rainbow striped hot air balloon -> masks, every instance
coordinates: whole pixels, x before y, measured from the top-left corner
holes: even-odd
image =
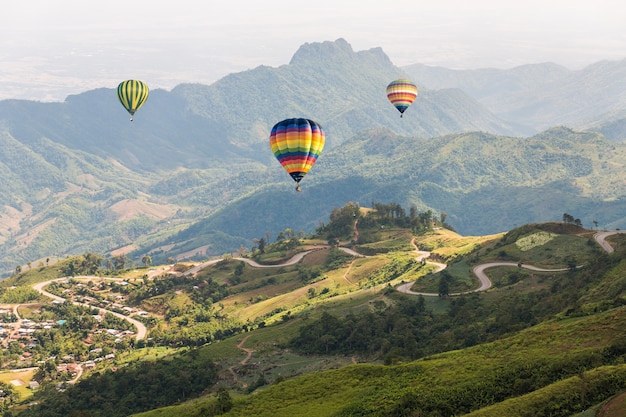
[[[323,148],[325,143],[325,135],[320,125],[311,120],[302,118],[293,118],[284,120],[278,123],[272,128],[270,136],[270,146],[272,151],[279,162],[297,184],[296,190],[300,191],[300,181],[309,171],[315,163]]]
[[[144,104],[148,97],[149,91],[148,87],[144,82],[136,80],[127,80],[120,83],[117,88],[118,99],[124,107],[131,115],[130,120],[133,121],[134,113]]]
[[[418,92],[416,85],[407,79],[398,79],[391,82],[386,88],[387,97],[400,113],[400,117],[402,117],[405,110],[413,103],[417,96]]]

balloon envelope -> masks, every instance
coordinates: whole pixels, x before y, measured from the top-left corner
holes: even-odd
[[[148,87],[144,82],[136,80],[127,80],[120,83],[117,88],[117,94],[119,100],[126,110],[130,113],[132,122],[134,113],[144,104],[148,97],[149,91]]]
[[[284,120],[276,124],[272,129],[270,135],[270,146],[272,151],[279,162],[287,172],[298,185],[297,190],[299,190],[299,183],[302,179],[309,171],[315,163],[323,148],[325,143],[325,135],[320,125],[312,120],[301,118],[293,118]]]
[[[386,88],[387,97],[400,113],[401,117],[405,110],[413,103],[417,96],[418,92],[416,85],[407,79],[398,79],[391,82]]]

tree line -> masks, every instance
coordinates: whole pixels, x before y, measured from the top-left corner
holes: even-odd
[[[386,203],[372,202],[370,207],[374,210],[364,215],[358,203],[349,202],[345,206],[333,209],[330,214],[330,222],[318,225],[316,232],[318,236],[326,236],[329,242],[335,242],[341,239],[352,239],[355,225],[358,224],[358,229],[375,229],[383,227],[396,227],[407,228],[417,235],[433,229],[435,225],[445,224],[446,214],[442,213],[438,216],[431,210],[420,212],[416,206],[412,205],[408,211],[399,204],[394,202]]]
[[[19,413],[19,417],[56,417],[79,416],[104,417],[122,417],[197,397],[213,386],[217,381],[217,366],[210,360],[203,357],[196,349],[166,360],[142,361],[114,370],[104,370],[62,391],[57,390],[53,385],[47,385],[35,393],[32,405],[27,409]]]

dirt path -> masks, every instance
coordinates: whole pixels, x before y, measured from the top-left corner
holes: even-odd
[[[246,357],[241,361],[240,362],[241,365],[245,365],[251,358],[254,351],[253,349],[243,347],[243,346],[247,340],[250,336],[251,335],[246,335],[236,347],[246,352]]]
[[[348,275],[350,272],[355,261],[356,260],[352,260],[349,265],[343,276],[343,278],[348,284],[352,285],[353,283],[348,279]]]
[[[622,393],[607,402],[600,410],[598,414],[599,417],[622,417],[626,416],[626,393]]]
[[[82,364],[79,363],[77,366],[76,371],[76,376],[71,380],[67,382],[70,384],[76,384],[80,379],[83,373],[83,368]]]
[[[247,335],[240,341],[236,347],[241,350],[247,353],[246,354],[245,358],[238,363],[241,365],[245,365],[251,358],[254,350],[249,348],[245,348],[244,345],[247,340],[251,335]],[[238,381],[238,376],[234,369],[236,365],[234,365],[230,367],[229,366],[228,370],[232,376],[235,383]],[[243,382],[241,387],[245,389],[248,387],[247,383]]]

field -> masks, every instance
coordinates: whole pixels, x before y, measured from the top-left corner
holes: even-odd
[[[20,400],[25,400],[32,397],[33,391],[27,387],[30,381],[31,381],[36,369],[25,369],[27,370],[5,371],[0,373],[0,382],[10,384],[15,387],[20,396]]]

